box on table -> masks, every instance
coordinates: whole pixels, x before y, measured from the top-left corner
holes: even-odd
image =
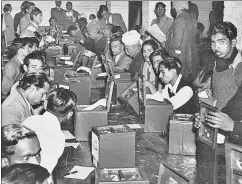
[[[136,168],[118,168],[108,169],[104,168],[104,169],[97,168],[95,171],[95,184],[149,184],[149,181],[147,176],[143,168],[139,167],[134,167]]]
[[[91,57],[90,59],[92,60],[88,62],[92,63],[91,70],[91,80],[90,85],[91,83],[91,88],[101,88],[105,87],[106,83],[106,78],[102,78],[104,77],[100,78],[98,77],[98,73],[102,73],[102,72],[101,68],[95,68],[95,67],[100,61],[99,62],[98,57]]]
[[[142,120],[144,120],[145,125],[144,126],[144,131],[147,132],[163,132],[167,133],[168,131],[168,124],[169,118],[173,111],[173,107],[171,103],[167,100],[165,98],[163,102],[161,102],[150,99],[146,100],[146,86],[144,82],[144,76],[141,74],[138,79],[138,91],[139,111],[139,115]]]
[[[64,74],[65,74],[67,70],[72,70],[72,66],[66,65],[63,65],[59,66],[51,66],[49,70],[50,70],[50,80],[54,82],[54,83],[58,83],[63,80],[65,79]]]
[[[77,141],[89,141],[91,137],[90,135],[92,127],[96,126],[100,126],[107,125],[107,117],[108,113],[110,110],[111,106],[111,102],[112,94],[114,83],[113,81],[107,81],[106,95],[105,97],[107,101],[106,108],[104,108],[98,107],[94,109],[89,111],[83,110],[85,108],[89,106],[87,105],[77,105],[77,109],[75,113],[74,122],[75,122],[74,126],[75,136]]]
[[[242,146],[240,145],[234,144],[229,142],[225,142],[225,146],[226,164],[226,183],[233,184],[238,184],[242,183]]]
[[[190,114],[172,114],[170,118],[169,125],[169,148],[168,152],[174,154],[191,155],[195,155],[196,153],[196,133],[194,130],[194,116]]]
[[[124,125],[108,125],[110,126],[105,126],[93,127],[92,130],[92,152],[93,164],[98,168],[107,168],[128,167],[134,167],[135,165],[135,131],[129,128],[128,126]]]
[[[192,183],[187,177],[175,170],[169,167],[168,166],[168,165],[161,162],[159,170],[159,175],[157,184],[190,184]]]

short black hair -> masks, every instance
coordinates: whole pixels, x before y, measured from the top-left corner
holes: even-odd
[[[32,45],[36,44],[37,47],[39,47],[39,45],[40,41],[35,37],[30,37],[30,44]]]
[[[112,35],[113,34],[120,33],[121,35],[125,33],[123,31],[121,27],[122,26],[114,26],[111,30]]]
[[[24,59],[23,63],[25,64],[23,65],[29,66],[29,62],[31,59],[35,59],[40,60],[44,65],[44,57],[41,51],[36,51],[38,50],[34,51],[26,56]]]
[[[89,19],[95,19],[97,17],[93,14],[90,14]]]
[[[28,2],[27,0],[27,2],[23,8],[25,8],[23,10],[26,15],[27,11],[25,11],[31,7],[31,6],[35,6],[36,5],[32,2]]]
[[[219,33],[225,35],[231,42],[234,38],[235,40],[237,36],[237,29],[235,25],[230,22],[221,22],[223,23],[219,23],[215,25],[214,26],[212,30],[211,36],[216,34]]]
[[[108,7],[105,5],[100,5],[99,10],[97,14],[97,16],[99,19],[103,18],[101,14],[103,11],[107,11],[108,13]]]
[[[42,37],[36,30],[34,33],[36,38],[39,40],[40,43],[42,39]]]
[[[3,10],[5,12],[9,11],[11,7],[11,4],[5,4]]]
[[[119,41],[122,45],[123,44],[122,40],[122,36],[117,35],[113,35],[110,40],[110,44],[115,41]]]
[[[157,4],[156,2],[155,9],[159,8],[157,7],[161,5],[162,6],[163,6],[164,9],[166,6],[163,2],[158,2]]]
[[[169,53],[163,48],[162,49],[156,50],[152,53],[150,54],[149,58],[151,62],[152,63],[153,63],[153,59],[151,59],[155,56],[161,56],[161,57],[163,60],[168,57],[169,57]]]
[[[72,7],[72,2],[68,1],[66,4],[66,7],[69,3]]]
[[[13,40],[11,45],[9,49],[9,57],[10,59],[17,54],[17,53],[20,48],[24,48],[25,46],[29,44],[31,48],[31,44],[30,39],[29,37],[24,37],[26,38],[16,38]]]
[[[57,21],[58,20],[54,17],[52,17],[49,19],[49,23],[50,23],[52,19],[53,19]]]
[[[30,19],[33,20],[33,16],[35,15],[36,16],[41,13],[43,12],[38,8],[36,6],[34,9],[30,14]]]
[[[50,82],[47,76],[44,72],[44,71],[39,70],[37,71],[29,71],[24,74],[22,78],[23,79],[20,79],[19,83],[19,87],[25,90],[26,90],[33,85],[37,87],[38,88],[44,88],[45,84],[46,83],[50,84]]]
[[[23,164],[16,164],[12,165],[9,167],[2,169],[2,182],[5,184],[39,184],[44,182],[50,175],[48,171],[44,168],[39,165],[26,163],[21,163]]]
[[[174,69],[175,69],[178,75],[181,73],[182,69],[182,64],[180,60],[178,58],[170,56],[170,57],[165,58],[163,61],[161,61],[159,65],[159,70],[161,65],[162,65],[169,70]]]
[[[145,45],[151,45],[153,50],[154,50],[154,51],[158,49],[158,44],[152,39],[148,39],[150,40],[145,40],[142,45],[142,52]]]
[[[70,25],[67,30],[67,32],[70,36],[71,35],[71,31],[73,31],[77,30],[77,27],[73,25]]]
[[[2,157],[6,157],[7,158],[15,153],[15,147],[18,143],[19,140],[22,140],[26,138],[28,139],[33,137],[37,137],[37,134],[36,136],[35,132],[24,126],[19,124],[9,124],[11,125],[6,125],[1,128],[2,147]]]
[[[75,94],[71,91],[67,89],[62,88],[58,88],[51,91],[48,96],[48,101],[46,110],[53,114],[54,114],[57,116],[62,117],[66,116],[69,112],[73,111],[76,107],[77,98]]]

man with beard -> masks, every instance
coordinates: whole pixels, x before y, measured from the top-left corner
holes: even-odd
[[[193,22],[191,16],[188,12],[188,2],[182,1],[175,1],[171,2],[171,15],[173,16],[174,20],[174,21],[169,30],[167,34],[167,40],[165,46],[165,48],[170,55],[174,57],[176,57],[182,62],[183,66],[182,74],[186,79],[188,76],[191,72],[193,68],[197,66],[198,61],[196,57],[196,50],[195,50],[197,47],[195,41],[195,36],[197,27],[197,23]]]

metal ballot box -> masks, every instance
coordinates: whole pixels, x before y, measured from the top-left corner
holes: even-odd
[[[107,81],[107,85],[105,95],[106,93],[106,99],[107,101],[106,108],[101,108],[99,107],[89,111],[82,110],[87,107],[89,106],[87,105],[77,105],[77,109],[75,113],[74,120],[74,128],[75,136],[77,141],[87,141],[91,140],[91,135],[90,135],[92,127],[97,126],[107,125],[107,117],[109,110],[110,112],[111,105],[111,101],[114,83],[114,81],[109,78],[110,80]]]
[[[147,176],[143,168],[139,167],[135,167],[133,168],[118,168],[108,169],[104,168],[104,169],[97,168],[95,171],[95,184],[149,184],[149,181]]]
[[[93,164],[98,168],[107,168],[128,167],[134,167],[135,165],[135,131],[129,128],[128,126],[124,125],[111,125],[109,126],[105,126],[93,127],[92,130],[92,152]]]
[[[221,184],[226,183],[225,174],[226,176],[225,167],[225,149],[224,144],[217,144],[217,142],[218,130],[210,127],[207,123],[205,118],[206,114],[208,114],[209,111],[216,112],[217,110],[218,109],[205,103],[201,102],[200,105],[200,120],[202,124],[202,127],[198,130],[197,153],[197,177],[198,183],[205,184]]]
[[[168,166],[168,165],[161,162],[159,170],[159,175],[157,184],[191,184],[192,182],[188,178],[177,171],[169,167]]]
[[[240,145],[234,144],[229,142],[225,142],[225,146],[226,162],[226,183],[233,184],[238,184],[242,183],[242,146]]]
[[[169,118],[173,111],[173,107],[171,103],[167,100],[162,101],[164,102],[159,102],[154,100],[146,99],[146,88],[144,76],[141,74],[138,79],[138,90],[139,110],[139,114],[141,119],[145,121],[144,130],[146,132],[163,132],[167,133],[168,131],[168,124]]]
[[[168,152],[174,154],[191,155],[195,155],[196,153],[196,133],[194,129],[194,116],[190,114],[172,114],[170,118],[169,125],[169,148]]]

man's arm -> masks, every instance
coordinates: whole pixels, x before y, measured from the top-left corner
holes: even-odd
[[[28,23],[24,18],[23,16],[20,21],[20,34],[27,28],[28,24]]]
[[[21,123],[21,119],[20,114],[21,113],[17,112],[16,107],[10,106],[6,106],[8,107],[4,107],[2,110],[2,126],[8,125],[11,124],[19,124]]]
[[[11,65],[6,65],[3,71],[2,86],[2,91],[1,89],[2,94],[6,96],[7,95],[8,95],[10,91],[12,86],[14,85],[14,80],[16,77],[16,72],[15,68]]]
[[[16,33],[17,29],[17,28],[20,22],[19,18],[19,14],[17,14],[19,13],[15,14],[14,19],[14,30]]]
[[[126,56],[122,58],[120,62],[119,62],[117,67],[121,69],[123,69],[123,71],[126,70],[128,70],[132,61],[132,58],[131,58],[127,56]]]

